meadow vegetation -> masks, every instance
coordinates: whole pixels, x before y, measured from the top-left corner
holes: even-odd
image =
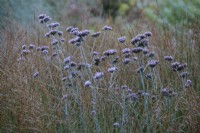
[[[74,24],[72,26],[64,16],[59,22],[46,14],[39,14],[27,28],[14,21],[9,21],[9,26],[1,30],[0,65],[0,132],[84,132],[88,133],[93,132],[102,133],[119,132],[154,133],[173,132],[182,133],[186,132],[199,133],[200,117],[200,105],[199,98],[200,78],[199,74],[200,62],[200,40],[199,35],[200,25],[194,21],[191,23],[181,23],[181,25],[172,27],[167,24],[161,24],[157,21],[144,17],[131,24],[125,24],[122,22],[115,22],[110,19],[102,19],[96,23],[92,20],[84,16],[81,21],[69,21]]]

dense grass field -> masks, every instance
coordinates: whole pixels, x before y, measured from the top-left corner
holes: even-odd
[[[7,28],[1,31],[0,68],[0,132],[45,132],[88,133],[92,132],[103,133],[192,133],[196,133],[200,132],[200,103],[199,98],[200,78],[199,74],[200,62],[200,26],[193,24],[174,26],[174,28],[159,24],[146,19],[139,20],[135,23],[131,25],[117,24],[110,21],[101,22],[92,26],[88,23],[81,23],[78,25],[63,25],[45,14],[40,14],[28,28],[14,22]]]

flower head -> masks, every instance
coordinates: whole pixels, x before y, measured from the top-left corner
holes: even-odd
[[[94,59],[94,63],[97,67],[99,65],[101,60],[99,59],[101,58],[97,57]]]
[[[104,53],[104,55],[108,56],[113,55],[115,55],[117,52],[117,50],[113,49],[109,49],[111,50],[106,50]]]
[[[126,58],[125,59],[124,58],[122,62],[124,63],[122,64],[129,64],[131,60],[130,58]]]
[[[47,32],[45,35],[45,37],[48,37],[49,38],[51,34],[49,33],[51,32]]]
[[[22,49],[24,50],[28,47],[25,45],[26,44],[22,45]]]
[[[64,68],[64,70],[68,70],[69,69],[69,65],[65,65]]]
[[[181,74],[180,72],[180,77],[183,78],[187,78],[188,76],[188,72],[182,72]]]
[[[144,68],[145,67],[141,66],[136,69],[136,70],[138,73],[143,72],[144,72]]]
[[[97,79],[101,79],[104,75],[104,73],[102,72],[96,72],[94,77],[92,78]]]
[[[91,53],[95,56],[99,55],[99,53],[95,51],[94,51]]]
[[[54,46],[58,44],[58,40],[54,39],[52,42],[53,47]]]
[[[33,78],[35,78],[39,76],[39,72],[37,71],[35,71],[33,75]]]
[[[55,53],[52,53],[51,58],[53,58],[57,56],[59,54]]]
[[[129,96],[132,101],[136,101],[138,97],[136,93],[131,93]]]
[[[34,44],[30,44],[29,47],[29,49],[34,49],[36,46]]]
[[[46,55],[48,54],[48,50],[43,50],[42,53]]]
[[[134,53],[138,53],[142,51],[144,49],[140,47],[137,48],[133,48],[132,51]]]
[[[184,64],[179,64],[176,70],[179,71],[180,71],[187,67],[187,63],[182,63]]]
[[[72,32],[70,31],[75,27],[72,26],[70,26],[66,28],[67,33],[68,32]]]
[[[136,36],[137,37],[135,37],[131,40],[131,44],[136,45],[140,40],[140,38]]]
[[[152,60],[148,61],[147,65],[152,68],[156,66],[157,65],[159,61],[157,60]]]
[[[72,61],[72,62],[69,63],[70,67],[76,67],[76,63]]]
[[[125,42],[126,38],[127,37],[123,36],[118,38],[117,37],[118,42],[123,43]]]
[[[185,88],[187,88],[191,87],[192,83],[192,81],[188,79],[185,83]]]
[[[154,57],[155,53],[156,52],[150,52],[146,55],[151,58]]]
[[[64,37],[63,39],[62,37],[60,40],[61,43],[64,43],[65,41]]]
[[[128,86],[127,85],[123,85],[122,84],[121,89],[126,90],[124,89],[128,89]]]
[[[114,64],[118,62],[119,56],[116,56],[114,60],[113,59],[112,64]]]
[[[153,76],[152,73],[147,73],[146,76],[147,79],[152,79]]]
[[[63,32],[61,31],[57,31],[57,33],[59,36],[63,36]]]
[[[119,127],[120,126],[119,122],[116,122],[112,125],[115,127]]]
[[[153,36],[151,35],[153,34],[149,31],[148,31],[143,34],[147,37]]]
[[[172,61],[173,59],[173,57],[171,56],[164,56],[164,59],[167,61]]]
[[[85,82],[84,85],[85,87],[89,87],[91,84],[91,82],[89,80]]]
[[[78,36],[83,37],[84,37],[90,34],[90,31],[88,30],[83,30],[79,32],[78,31]]]
[[[101,29],[106,31],[107,30],[112,30],[112,27],[105,25],[105,26]]]
[[[167,88],[165,88],[161,90],[161,94],[164,96],[169,96],[169,92]]]
[[[143,49],[143,54],[145,55],[149,53],[149,50],[146,48]]]
[[[123,54],[127,54],[131,52],[131,49],[129,48],[124,48],[122,51]]]
[[[38,17],[38,19],[45,19],[43,18],[48,15],[45,14],[40,14]]]
[[[49,31],[49,34],[54,35],[59,31],[56,30],[53,30]]]
[[[44,24],[45,23],[46,23],[52,19],[48,16],[46,16],[42,19]]]
[[[21,55],[26,55],[30,53],[30,50],[27,50],[25,49],[21,51]]]
[[[66,81],[67,79],[67,77],[63,77],[62,80],[62,81]]]
[[[113,73],[119,69],[116,67],[111,67],[110,69],[109,67],[107,71],[110,73]]]
[[[53,23],[51,23],[47,25],[50,29],[52,29],[58,27],[60,24],[57,22]]]
[[[95,38],[99,36],[101,33],[102,32],[95,32],[97,33],[93,33],[91,36]]]
[[[41,51],[48,50],[50,48],[47,46],[41,46],[40,49]]]
[[[174,62],[170,64],[172,65],[171,66],[172,70],[176,70],[180,64],[179,62]]]
[[[148,46],[149,42],[145,37],[144,39],[143,39],[139,42],[138,47],[144,47]]]
[[[85,40],[81,37],[76,37],[74,38],[69,40],[69,43],[74,44],[84,41]]]

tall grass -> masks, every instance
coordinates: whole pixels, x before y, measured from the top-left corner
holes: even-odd
[[[149,21],[141,21],[134,25],[134,30],[131,26],[127,28],[122,25],[115,25],[110,23],[111,27],[102,25],[97,25],[95,30],[85,30],[86,27],[70,28],[66,31],[67,26],[61,25],[48,25],[52,22],[48,22],[41,24],[35,24],[28,30],[15,24],[13,28],[2,31],[2,39],[0,66],[0,85],[1,113],[0,131],[3,132],[139,132],[198,132],[200,123],[199,88],[200,87],[198,69],[200,66],[199,54],[200,50],[198,45],[200,41],[198,37],[199,33],[194,31],[200,27],[191,26],[173,31],[172,29],[164,28],[159,28]],[[165,56],[172,56],[173,60],[168,62]],[[100,36],[94,37],[94,33],[100,31]],[[179,62],[179,64],[174,66],[173,62]],[[186,71],[189,74],[184,75]],[[118,38],[124,36],[126,38]]]

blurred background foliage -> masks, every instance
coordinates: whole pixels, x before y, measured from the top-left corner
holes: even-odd
[[[104,19],[108,18],[114,21],[122,20],[126,22],[131,23],[135,20],[142,17],[146,17],[152,19],[153,21],[157,21],[161,23],[166,23],[172,25],[182,22],[186,23],[190,22],[191,23],[199,23],[198,19],[200,15],[200,0],[0,0],[0,17],[1,27],[9,20],[16,20],[22,24],[26,24],[34,20],[35,16],[41,13],[46,13],[58,21],[63,20],[64,23],[77,24],[81,21],[86,23],[90,22],[91,24],[100,22]]]

